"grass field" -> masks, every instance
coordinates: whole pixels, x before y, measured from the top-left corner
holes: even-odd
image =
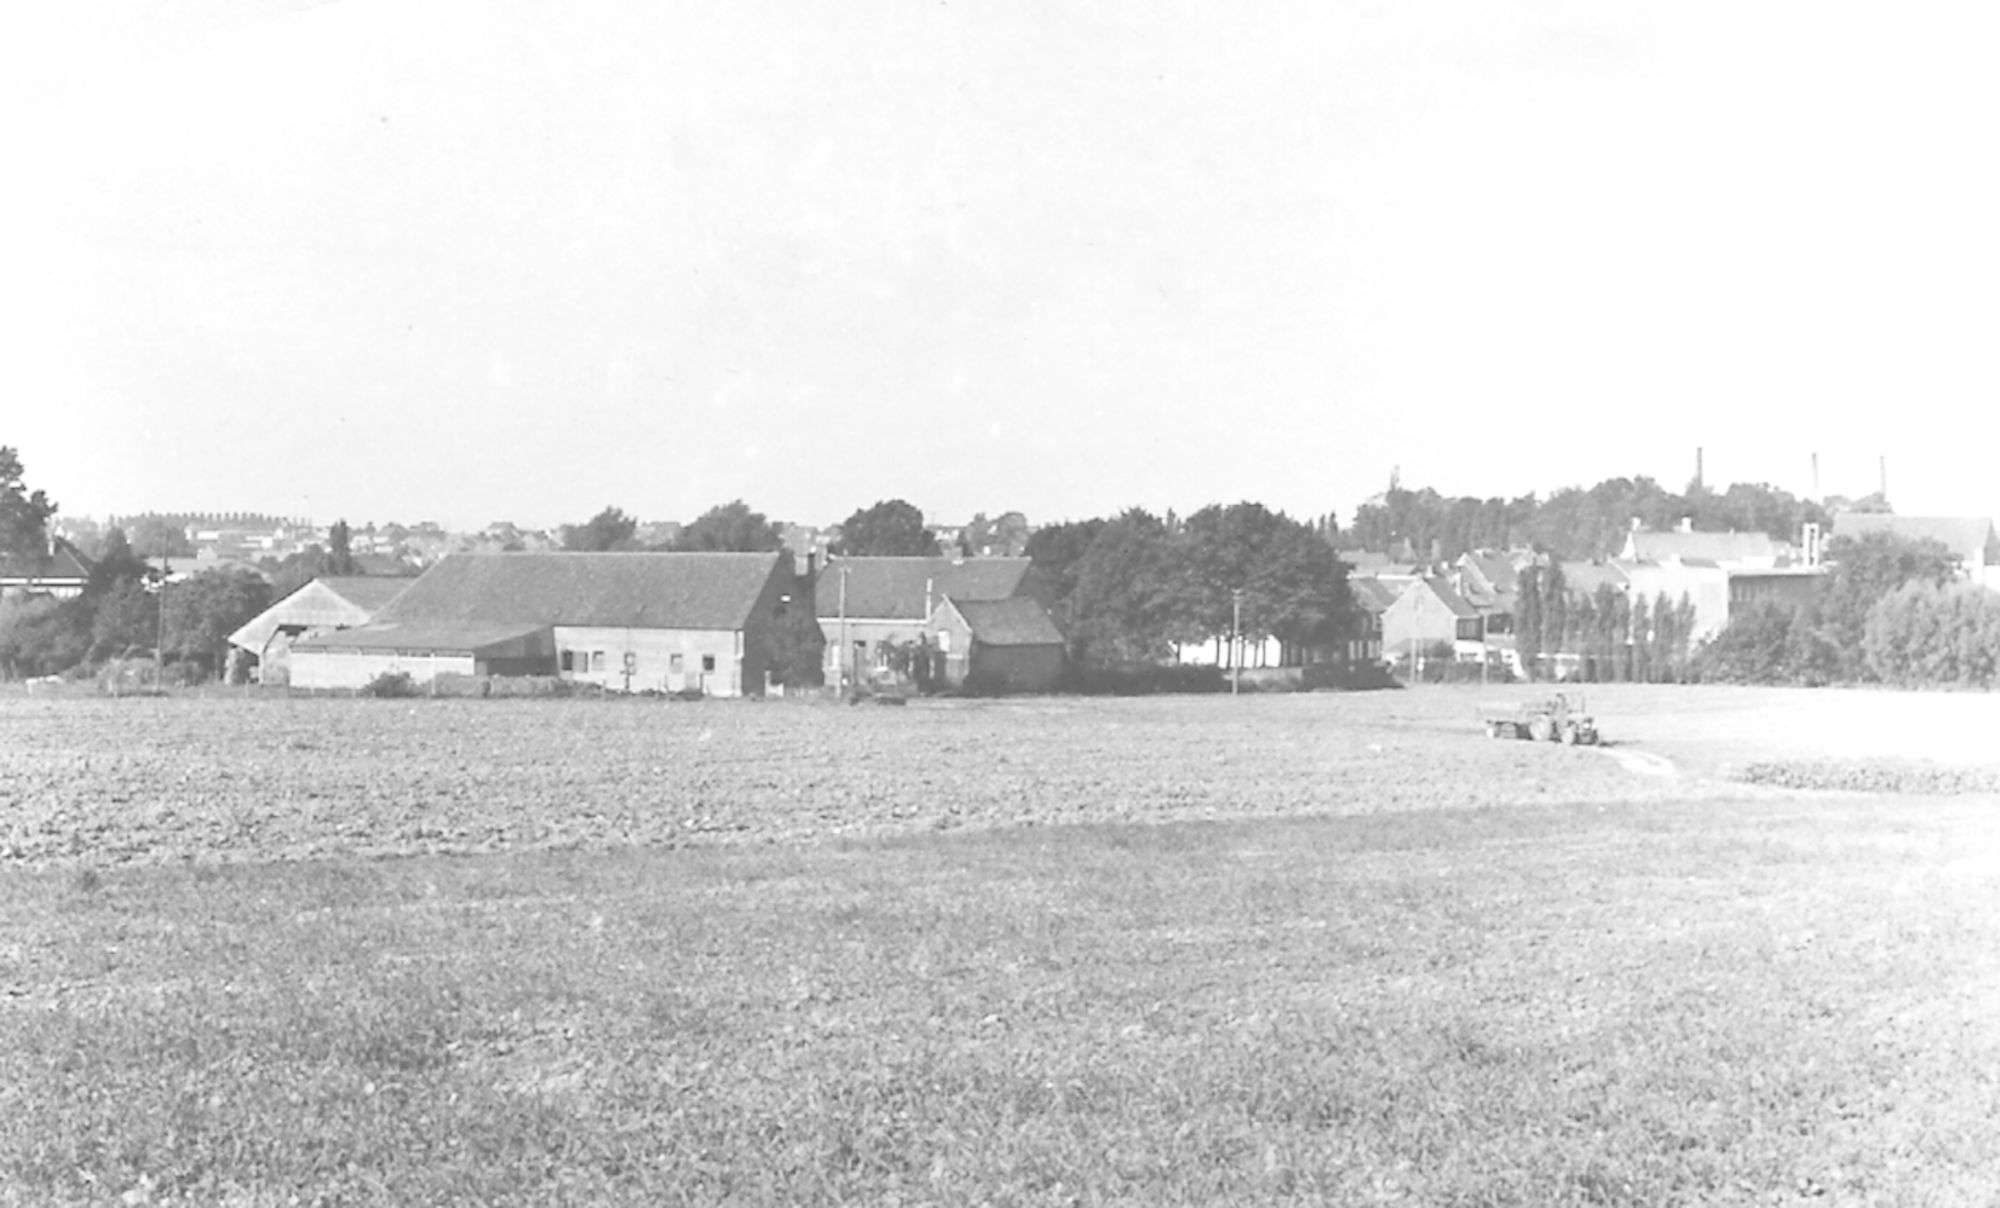
[[[1525,693],[1474,689],[1345,696],[915,705],[905,709],[596,702],[0,701],[0,1203],[719,1203],[1994,1204],[2000,1192],[2000,797],[1787,792],[1730,779],[1754,764],[1980,768],[1996,705],[1987,697],[1631,688],[1591,693],[1609,751],[1494,742],[1478,734],[1479,707]]]

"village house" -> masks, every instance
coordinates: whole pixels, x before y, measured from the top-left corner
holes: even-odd
[[[834,684],[888,665],[888,644],[915,642],[922,634],[940,602],[949,597],[962,603],[1022,599],[1045,603],[1041,580],[1028,558],[856,557],[833,558],[816,577],[813,606],[826,642],[824,670],[828,682]]]
[[[289,684],[291,647],[300,639],[364,625],[415,580],[408,578],[383,578],[360,576],[323,576],[306,583],[250,620],[229,636],[229,644],[254,660],[257,681],[269,685]]]
[[[420,683],[442,673],[490,675],[547,675],[617,691],[699,692],[716,696],[760,695],[766,690],[775,631],[792,608],[801,607],[789,555],[772,553],[562,553],[453,554],[440,560],[364,625],[300,640],[291,649],[291,684],[301,688],[359,688],[386,671],[403,671]]]
[[[1664,564],[1677,562],[1700,563],[1726,568],[1769,568],[1790,561],[1793,548],[1763,532],[1710,532],[1693,530],[1690,520],[1684,520],[1676,530],[1662,532],[1645,529],[1635,521],[1616,560],[1623,562],[1646,562]]]
[[[1477,660],[1486,656],[1485,619],[1451,585],[1445,576],[1433,575],[1416,579],[1401,591],[1391,605],[1382,612],[1382,640],[1385,657],[1394,660],[1411,657],[1422,659],[1431,648],[1441,644],[1452,646],[1456,658]]]
[[[65,539],[56,536],[50,540],[47,553],[40,556],[0,555],[0,598],[24,596],[43,596],[64,600],[79,597],[89,583],[90,563]]]
[[[942,657],[944,681],[957,688],[969,685],[996,692],[1051,692],[1061,686],[1065,665],[1065,640],[1038,600],[1022,597],[988,601],[945,598],[939,602],[923,629],[931,645]]]
[[[1360,577],[1347,580],[1355,609],[1350,619],[1346,656],[1349,666],[1360,668],[1380,665],[1384,659],[1383,617],[1401,593],[1398,588],[1378,578]],[[1407,582],[1400,587],[1408,588]]]

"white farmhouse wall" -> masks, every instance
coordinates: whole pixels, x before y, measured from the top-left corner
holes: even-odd
[[[417,683],[426,683],[438,674],[453,673],[471,675],[476,671],[472,654],[399,655],[393,652],[357,652],[310,650],[292,650],[290,657],[290,685],[295,688],[326,690],[352,690],[362,688],[382,673],[404,671]]]
[[[744,685],[743,631],[570,627],[558,625],[554,629],[558,672],[564,679],[597,684],[611,691],[702,691],[708,695],[733,697],[761,691],[761,685]],[[576,655],[587,657],[588,664],[579,670]],[[569,668],[563,668],[565,651],[571,655]],[[712,660],[713,670],[704,670],[704,659]]]

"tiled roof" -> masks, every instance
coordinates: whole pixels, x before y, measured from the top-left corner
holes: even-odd
[[[1621,590],[1630,584],[1630,577],[1614,563],[1574,562],[1563,562],[1559,564],[1565,592],[1573,595],[1594,593],[1600,585],[1608,583]],[[1546,590],[1548,578],[1544,575],[1542,587]]]
[[[15,581],[34,580],[38,581],[81,582],[88,579],[89,570],[80,557],[67,541],[56,539],[52,554],[40,557],[26,557],[15,555],[0,556],[0,579]]]
[[[293,651],[324,651],[347,650],[367,651],[405,649],[457,653],[491,653],[506,647],[505,653],[520,655],[553,653],[554,647],[550,625],[399,622],[388,621],[335,631],[297,642]]]
[[[347,602],[372,613],[385,605],[414,582],[414,578],[405,577],[353,576],[323,576],[315,580]]]
[[[1423,580],[1452,613],[1460,619],[1478,618],[1481,614],[1453,588],[1448,580],[1441,576],[1432,576]]]
[[[1348,580],[1350,591],[1357,606],[1368,611],[1378,613],[1386,611],[1395,601],[1409,584],[1393,585],[1372,577],[1355,577]]]
[[[1481,552],[1469,552],[1463,556],[1464,561],[1498,593],[1511,593],[1517,590],[1518,584],[1517,568],[1512,560],[1506,556]]]
[[[976,641],[988,646],[1033,646],[1062,645],[1064,638],[1039,602],[1028,598],[985,601],[953,598],[948,601],[964,620]]]
[[[1945,546],[1959,560],[1966,562],[2000,563],[2000,539],[1991,520],[1983,517],[1914,517],[1875,513],[1846,512],[1834,517],[1833,537],[1855,537],[1872,532],[1887,532],[1904,538],[1934,540]]]
[[[525,553],[455,554],[440,560],[382,609],[377,622],[448,622],[460,625],[550,624],[591,627],[732,630],[743,628],[771,576],[790,562],[789,555],[777,553]]]
[[[1032,562],[1026,558],[996,558],[848,557],[831,560],[819,576],[815,591],[816,616],[829,619],[842,615],[842,578],[846,577],[844,614],[851,619],[905,619],[920,623],[928,618],[927,601],[931,608],[947,597],[962,600],[1003,600],[1022,594]]]

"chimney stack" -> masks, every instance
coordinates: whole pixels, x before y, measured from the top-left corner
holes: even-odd
[[[1885,504],[1887,500],[1886,467],[1886,454],[1878,457],[1879,493],[1882,500]]]
[[[1695,485],[1699,488],[1705,486],[1703,459],[1703,448],[1698,446],[1696,450]]]
[[[1818,502],[1822,499],[1821,492],[1818,455],[1816,451],[1811,454],[1812,482],[1812,498],[1814,502]]]

